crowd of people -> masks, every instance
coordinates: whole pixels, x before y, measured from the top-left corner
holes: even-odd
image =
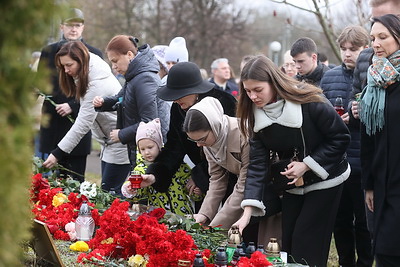
[[[179,36],[172,39],[168,45],[140,45],[137,37],[126,35],[115,35],[104,49],[111,66],[103,60],[101,51],[87,44],[82,37],[85,19],[81,10],[73,8],[60,23],[61,39],[34,54],[41,59],[30,64],[35,71],[50,71],[52,84],[51,101],[43,101],[42,122],[38,135],[37,153],[43,158],[45,167],[52,168],[58,163],[64,167],[59,176],[69,176],[81,182],[85,180],[86,159],[91,150],[92,137],[101,144],[101,188],[107,191],[113,190],[122,198],[145,198],[148,205],[160,207],[183,216],[193,215],[195,222],[228,229],[237,225],[245,244],[252,241],[266,246],[271,236],[277,238],[282,250],[289,254],[289,261],[315,266],[326,266],[332,237],[338,253],[340,266],[400,266],[400,251],[396,245],[400,238],[398,230],[400,199],[397,189],[400,183],[398,140],[399,127],[395,122],[400,110],[397,100],[400,83],[400,2],[393,0],[369,0],[372,16],[370,30],[354,25],[346,26],[336,39],[342,62],[336,66],[328,63],[314,41],[307,37],[298,38],[285,53],[282,66],[278,66],[265,55],[247,55],[242,58],[239,79],[235,76],[227,58],[217,58],[210,64],[211,79],[206,71],[190,60],[185,38]],[[140,172],[143,179],[140,189],[132,188],[127,178],[132,171]],[[340,113],[335,107],[339,98],[343,109]]]

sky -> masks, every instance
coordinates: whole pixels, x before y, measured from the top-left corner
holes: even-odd
[[[272,2],[268,0],[250,0],[252,1],[244,0],[236,0],[239,5],[242,5],[248,7],[266,7],[272,5],[270,4],[277,5],[284,5],[282,4],[277,4]],[[309,9],[309,8],[314,6],[311,0],[287,0],[288,3],[291,3],[297,6],[298,6]],[[341,6],[342,6],[349,0],[330,0],[330,4],[333,8],[333,10],[337,10],[339,11]]]

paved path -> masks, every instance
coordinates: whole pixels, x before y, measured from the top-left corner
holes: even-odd
[[[92,150],[91,154],[87,157],[87,161],[86,172],[89,173],[101,176],[101,162],[99,156],[99,151],[95,150]]]

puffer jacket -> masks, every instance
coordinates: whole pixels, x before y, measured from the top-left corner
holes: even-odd
[[[120,89],[120,85],[118,81],[112,73],[108,64],[95,54],[90,53],[89,68],[89,84],[85,95],[80,100],[80,107],[77,119],[71,128],[59,143],[57,148],[52,152],[58,159],[65,153],[71,153],[85,135],[91,130],[93,135],[98,142],[102,145],[101,160],[108,163],[117,164],[129,164],[126,146],[120,143],[113,143],[110,139],[109,133],[116,127],[117,116],[115,112],[99,113],[95,111],[92,101],[96,95],[107,95],[111,96],[116,94]]]
[[[371,63],[371,60],[374,53],[373,48],[367,48],[360,52],[360,53],[357,59],[356,66],[354,70],[353,81],[353,90],[351,96],[351,100],[355,100],[355,95],[358,93],[362,92],[363,88],[366,86],[367,82],[367,71]]]
[[[305,194],[311,191],[334,187],[344,182],[348,177],[350,170],[346,158],[346,150],[350,140],[349,132],[343,121],[329,103],[325,102],[302,104],[300,109],[293,103],[289,106],[286,101],[285,105],[286,111],[282,111],[281,122],[297,122],[292,125],[283,126],[277,122],[265,127],[258,131],[250,141],[250,163],[248,169],[244,197],[241,207],[252,206],[257,208],[253,215],[258,216],[265,215],[263,199],[267,186],[271,179],[269,173],[270,163],[270,151],[282,152],[287,155],[291,155],[294,147],[298,148],[299,154],[299,160],[303,161],[311,170],[305,173],[304,180],[307,185],[288,190],[289,193],[296,194]],[[300,124],[301,128],[293,128]],[[301,134],[301,130],[303,132],[304,142]]]
[[[341,66],[338,66],[326,72],[322,78],[320,86],[323,92],[330,102],[334,105],[337,97],[341,96],[343,100],[343,105],[346,113],[348,110],[348,104],[350,100],[352,91],[353,77],[353,69],[347,69],[343,63]],[[361,176],[360,149],[360,124],[354,122],[347,125],[350,131],[351,137],[351,141],[347,151],[348,160],[351,166],[352,171],[352,175]]]
[[[121,143],[128,145],[129,158],[134,166],[136,160],[136,133],[138,126],[141,121],[148,122],[156,118],[160,118],[164,138],[168,131],[170,107],[168,103],[158,98],[156,92],[161,83],[161,81],[158,75],[159,65],[157,60],[149,45],[147,44],[140,47],[137,55],[129,64],[127,71],[125,75],[126,83],[120,92],[116,95],[112,97],[105,97],[103,105],[98,111],[108,111],[118,109],[120,120],[118,124],[120,126],[119,137]]]

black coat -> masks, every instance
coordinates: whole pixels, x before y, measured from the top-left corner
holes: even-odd
[[[304,155],[313,161],[313,169],[318,169],[322,173],[326,172],[329,176],[325,179],[332,179],[340,175],[347,169],[346,150],[350,140],[350,136],[347,128],[343,121],[329,103],[314,103],[302,104],[302,112],[303,122],[301,127],[303,131],[306,155]],[[265,201],[265,190],[271,179],[269,173],[270,163],[270,152],[275,151],[289,156],[292,152],[294,147],[299,148],[299,160],[303,160],[303,153],[304,149],[301,134],[299,128],[291,128],[274,123],[256,133],[254,137],[250,140],[250,161],[247,176],[245,189],[244,200],[248,200]],[[308,177],[314,180],[309,184],[315,184],[321,182],[321,178],[311,171],[307,171],[310,175]]]
[[[341,96],[343,100],[343,105],[346,113],[347,111],[348,103],[351,97],[353,80],[353,69],[347,69],[344,64],[343,64],[326,72],[323,77],[321,81],[320,86],[323,92],[330,102],[334,105],[337,97]],[[347,125],[350,131],[351,137],[351,141],[349,147],[347,151],[348,160],[351,166],[352,175],[354,175],[350,177],[360,177],[361,173],[360,152],[360,130],[359,123],[355,123],[354,122]]]
[[[400,110],[400,82],[397,82],[386,89],[386,100],[384,114],[385,124],[382,130],[371,136],[366,134],[364,124],[361,128],[361,156],[363,187],[365,190],[374,190],[374,243],[375,253],[400,257],[400,250],[397,243],[400,239],[400,232],[398,229],[400,219],[400,155],[399,151],[400,145],[400,126],[399,122]]]
[[[331,69],[318,61],[318,63],[316,69],[312,72],[306,75],[297,74],[296,77],[297,80],[312,84],[316,86],[319,86],[324,73]]]
[[[158,192],[165,192],[168,188],[174,175],[183,161],[185,155],[187,154],[192,162],[196,165],[192,170],[192,177],[198,187],[205,193],[208,189],[208,181],[209,177],[208,170],[208,163],[197,144],[187,139],[187,134],[181,129],[186,115],[186,111],[181,109],[178,103],[173,103],[171,109],[170,124],[166,143],[154,163],[149,166],[146,173],[155,175],[157,181],[152,185]],[[215,88],[212,89],[212,90],[204,94],[199,95],[199,101],[205,97],[209,96],[217,98],[221,103],[224,109],[224,113],[230,116],[235,116],[236,106],[236,99],[231,95]]]
[[[43,153],[50,153],[56,148],[58,144],[72,126],[72,122],[66,117],[60,116],[56,111],[54,106],[48,101],[44,101],[42,111],[42,124],[40,130],[40,144],[39,151]],[[65,44],[67,40],[61,40],[61,41],[48,45],[42,49],[38,69],[39,73],[47,68],[50,72],[51,83],[52,85],[51,99],[57,104],[68,103],[72,110],[71,118],[76,119],[80,106],[78,101],[73,97],[67,97],[62,93],[59,85],[57,69],[55,65],[55,56],[63,44]],[[86,155],[90,153],[91,147],[91,132],[88,132],[70,154],[71,155]],[[89,45],[82,40],[82,41],[89,50],[91,52],[101,57],[103,56],[100,50]]]

